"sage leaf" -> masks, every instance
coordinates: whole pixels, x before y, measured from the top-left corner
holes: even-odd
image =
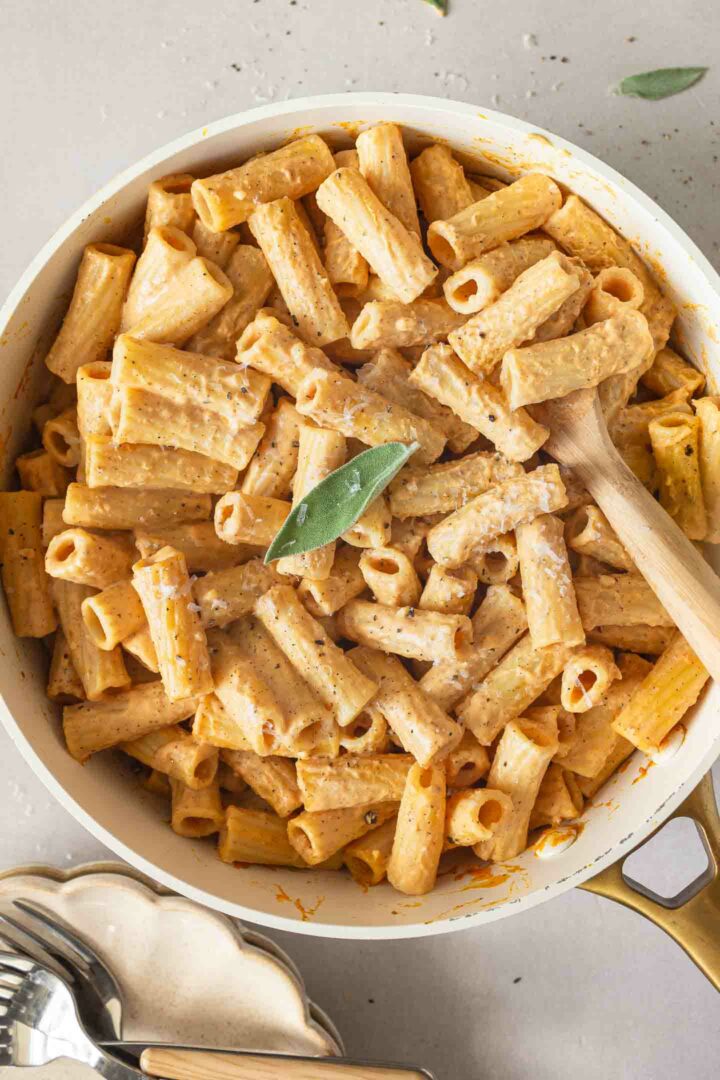
[[[617,89],[618,94],[639,97],[650,100],[657,100],[674,95],[694,85],[708,71],[707,67],[687,67],[685,68],[665,68],[630,76],[622,80]]]
[[[437,10],[439,14],[444,16],[447,12],[448,8],[448,0],[426,0],[424,1]]]
[[[274,538],[265,556],[265,564],[285,556],[300,554],[317,549],[337,539],[357,521],[371,502],[380,494],[419,447],[417,441],[408,445],[398,442],[391,442],[364,451],[330,474],[307,493],[293,509]]]

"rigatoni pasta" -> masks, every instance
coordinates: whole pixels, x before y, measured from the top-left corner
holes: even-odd
[[[652,754],[697,700],[708,677],[576,474],[553,463],[540,402],[595,385],[614,442],[631,468],[695,540],[720,541],[720,398],[704,397],[705,377],[667,344],[675,309],[632,246],[578,198],[544,175],[530,174],[510,183],[465,171],[448,146],[428,145],[408,165],[403,132],[392,122],[365,129],[352,148],[333,153],[323,138],[309,133],[207,179],[185,173],[158,178],[149,187],[143,244],[86,246],[66,319],[48,354],[49,397],[31,410],[35,441],[15,462],[17,490],[0,493],[2,579],[17,634],[47,639],[49,699],[62,706],[67,751],[79,762],[113,747],[133,758],[141,787],[163,796],[176,834],[216,843],[221,861],[310,871],[347,869],[362,887],[384,881],[413,897],[433,887],[445,851],[452,867],[517,858],[537,831],[579,818],[584,804],[636,749]],[[292,508],[289,530],[302,529],[302,507],[320,481],[370,447],[417,445],[385,491],[347,485],[355,519],[339,501],[326,509],[335,531],[322,546],[264,561]],[[420,232],[418,206],[428,226],[428,256]]]

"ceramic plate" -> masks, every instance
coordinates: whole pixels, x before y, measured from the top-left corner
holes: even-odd
[[[76,927],[114,971],[124,991],[123,1036],[129,1039],[179,1041],[210,1045],[228,1045],[320,1055],[340,1054],[341,1042],[332,1022],[307,997],[301,977],[292,960],[269,938],[183,898],[161,890],[139,875],[129,876],[125,866],[81,867],[67,874],[46,867],[12,872],[0,880],[0,905],[20,896],[34,900]],[[60,1062],[32,1074],[42,1080],[73,1080],[95,1075],[92,1069]]]

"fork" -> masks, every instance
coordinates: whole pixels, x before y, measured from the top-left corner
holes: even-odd
[[[24,899],[12,900],[12,905],[29,920],[29,926],[0,910],[0,939],[4,938],[14,948],[59,974],[73,989],[81,1019],[88,1033],[98,1042],[121,1039],[122,1033],[122,991],[114,975],[96,952],[56,915],[48,913],[41,906]]]
[[[0,957],[0,1066],[33,1067],[48,1064],[62,1057],[86,1064],[107,1080],[140,1080],[144,1074],[105,1053],[88,1035],[79,1018],[74,996],[68,984],[55,973],[29,957],[6,953]]]

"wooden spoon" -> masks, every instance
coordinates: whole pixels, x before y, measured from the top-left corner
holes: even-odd
[[[550,428],[551,434],[544,447],[558,462],[572,468],[604,513],[635,563],[711,676],[720,681],[720,580],[676,524],[626,465],[610,439],[596,390],[583,388],[563,398],[533,406],[533,416]]]

